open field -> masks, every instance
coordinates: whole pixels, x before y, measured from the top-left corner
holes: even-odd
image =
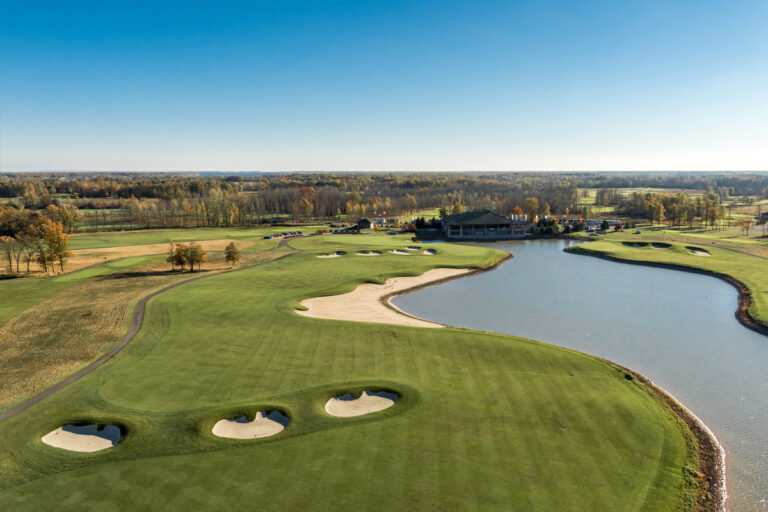
[[[56,277],[0,281],[0,294],[15,299],[3,302],[0,314],[0,372],[3,377],[3,385],[0,389],[0,410],[6,409],[24,397],[47,387],[98,357],[127,329],[136,303],[140,297],[173,283],[198,275],[190,272],[170,272],[163,256],[126,258],[63,276]],[[260,240],[243,252],[241,264],[248,265],[279,257],[284,251],[273,251],[278,241]],[[204,265],[207,273],[225,270],[231,267],[220,253],[210,253],[208,263]],[[255,250],[257,245],[263,246],[260,251]]]
[[[71,250],[147,245],[152,244],[166,244],[170,242],[183,242],[213,240],[253,241],[261,238],[265,235],[279,232],[300,230],[306,234],[311,233],[324,226],[320,225],[292,227],[283,227],[279,226],[258,228],[205,228],[173,229],[77,234],[71,236]]]
[[[278,502],[281,510],[691,510],[695,444],[683,424],[636,380],[627,380],[623,371],[592,357],[529,340],[452,328],[434,329],[305,318],[293,312],[303,298],[349,292],[362,282],[384,282],[388,277],[419,274],[436,267],[485,267],[505,256],[495,250],[437,243],[435,256],[401,256],[387,252],[409,244],[407,237],[379,235],[335,236],[295,240],[290,244],[300,252],[274,262],[185,284],[150,300],[139,335],[108,364],[24,412],[0,424],[0,501],[11,510],[71,510],[210,509]],[[79,419],[124,425],[127,434],[117,447],[94,453],[71,453],[44,445],[39,438],[62,425]],[[292,419],[285,431],[264,440],[229,440],[215,437],[210,430],[219,419],[261,409],[281,409]],[[323,410],[330,397],[371,388],[397,391],[398,404],[374,415],[336,419]],[[354,255],[360,249],[381,250],[382,256],[368,259]],[[317,254],[344,251],[342,258],[318,259]]]

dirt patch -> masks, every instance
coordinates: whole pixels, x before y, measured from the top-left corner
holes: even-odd
[[[79,269],[117,259],[130,257],[145,256],[161,254],[167,254],[169,246],[168,242],[159,244],[154,244],[118,247],[76,250],[72,251],[72,255],[65,265],[66,272],[74,271]],[[242,250],[254,244],[256,242],[228,239],[223,239],[219,240],[210,240],[197,242],[207,251],[223,251],[230,242],[235,242],[238,248]]]

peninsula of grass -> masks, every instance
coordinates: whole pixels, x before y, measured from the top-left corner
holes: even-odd
[[[399,235],[319,236],[290,243],[298,252],[274,262],[183,284],[150,300],[139,335],[108,364],[0,425],[0,508],[8,510],[209,510],[277,504],[280,510],[314,510],[684,511],[695,510],[697,444],[684,422],[643,384],[619,368],[589,356],[531,340],[454,328],[431,329],[307,318],[293,312],[303,298],[349,292],[362,282],[384,282],[388,277],[420,274],[435,267],[480,268],[496,264],[506,254],[490,249],[442,243],[436,255],[404,257],[387,252],[407,245],[408,239]],[[119,444],[102,452],[74,453],[47,446],[39,438],[66,423],[120,424],[126,431]],[[254,410],[281,410],[291,419],[284,432],[259,440],[218,439],[210,430],[219,419]],[[397,406],[370,415],[348,418],[331,417],[323,408],[332,396],[363,389],[388,389],[398,394]],[[319,259],[315,256],[340,250],[353,255],[363,249],[383,252],[380,257]]]

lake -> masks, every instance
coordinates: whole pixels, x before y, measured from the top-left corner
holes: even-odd
[[[510,252],[516,256],[494,270],[397,297],[391,302],[408,313],[441,323],[535,339],[606,358],[641,372],[685,404],[714,432],[726,450],[728,509],[733,512],[768,510],[768,338],[743,327],[735,318],[738,294],[732,286],[716,278],[687,272],[619,263],[562,251],[573,242],[562,240],[539,240],[481,244]]]

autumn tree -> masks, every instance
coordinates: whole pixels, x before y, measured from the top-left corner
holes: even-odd
[[[8,269],[9,273],[13,273],[13,257],[17,249],[16,242],[15,238],[8,236],[0,236],[0,250],[5,257],[7,258],[8,262]]]
[[[516,205],[513,210],[513,214],[518,218],[520,218],[523,214],[524,213],[522,209],[519,205]]]
[[[26,272],[30,273],[30,264],[34,259],[37,250],[37,246],[39,238],[33,233],[23,233],[16,236],[20,248],[20,252],[23,253],[23,257],[26,264]]]
[[[46,260],[53,265],[58,260],[62,273],[65,261],[71,256],[70,247],[70,238],[68,234],[64,233],[62,222],[55,222],[45,218],[41,224],[41,232],[45,245]]]
[[[169,246],[167,255],[166,260],[167,263],[168,261],[171,265],[171,271],[174,272],[175,270],[175,264],[176,260],[175,255],[175,251],[174,244],[170,242],[169,241]]]
[[[174,247],[173,260],[173,264],[181,269],[183,273],[187,260],[186,248],[184,244],[177,243]]]
[[[195,264],[199,265],[197,266],[199,271],[201,263],[207,261],[207,253],[200,244],[192,242],[184,247],[185,260],[189,263],[191,271],[194,271]]]
[[[526,209],[529,215],[528,222],[533,222],[535,217],[538,212],[539,208],[539,200],[535,197],[529,197],[525,199]]]
[[[239,262],[241,258],[240,252],[235,245],[234,242],[230,242],[225,249],[225,260],[231,263],[231,266],[233,266]]]

